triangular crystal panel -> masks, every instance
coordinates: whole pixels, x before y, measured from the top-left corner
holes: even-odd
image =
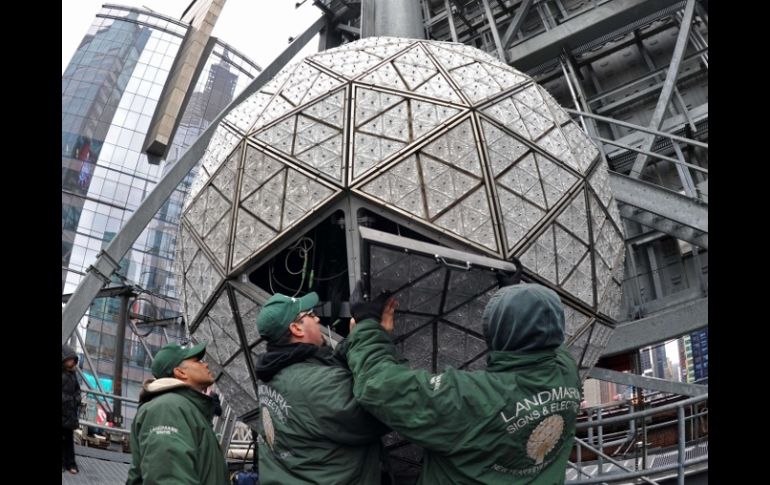
[[[517,139],[511,136],[485,120],[481,120],[483,130],[490,164],[495,177],[510,166],[523,155],[528,152],[528,147]]]
[[[281,228],[281,219],[282,207],[284,199],[284,191],[286,174],[286,170],[282,170],[265,183],[262,187],[241,201],[241,205],[255,215],[271,226],[275,232]]]
[[[556,258],[554,244],[554,237],[553,226],[549,226],[525,252],[520,259],[524,266],[553,283],[557,283],[556,272]]]
[[[513,249],[524,237],[531,228],[536,226],[545,214],[544,210],[537,206],[499,185],[497,191],[502,213],[507,245],[509,250]]]
[[[279,161],[259,150],[247,145],[243,176],[241,183],[241,198],[242,200],[252,193],[266,181],[272,177],[285,166]]]
[[[267,226],[243,209],[239,209],[237,218],[233,252],[233,261],[232,266],[235,267],[254,254],[263,246],[276,236],[278,232]]]

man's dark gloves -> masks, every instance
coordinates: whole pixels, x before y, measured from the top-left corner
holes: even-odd
[[[349,299],[351,316],[355,319],[356,323],[368,318],[372,318],[379,322],[388,299],[392,293],[388,291],[383,291],[371,301],[365,301],[364,298],[365,291],[363,281],[359,280],[356,284],[355,288]]]
[[[498,281],[499,288],[501,288],[517,284],[521,282],[522,271],[522,267],[520,261],[515,257],[511,257],[511,262],[513,262],[517,268],[515,272],[504,271],[498,270],[496,273],[496,277]]]

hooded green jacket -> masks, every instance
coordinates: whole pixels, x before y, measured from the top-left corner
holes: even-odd
[[[132,425],[130,440],[132,460],[126,485],[229,485],[227,466],[224,456],[212,428],[213,413],[215,404],[213,399],[174,378],[162,378],[146,382],[140,399],[141,403]]]
[[[422,369],[412,370],[397,362],[394,344],[376,320],[364,320],[356,325],[348,338],[347,360],[354,376],[354,395],[369,412],[410,441],[426,449],[419,484],[518,484],[533,483],[547,485],[564,483],[566,465],[574,439],[574,425],[581,399],[581,385],[575,361],[563,346],[556,346],[563,338],[563,311],[558,304],[542,307],[540,297],[511,295],[520,291],[504,289],[488,304],[484,324],[488,343],[494,342],[510,350],[489,352],[486,371],[463,371],[449,368],[436,376]],[[525,351],[512,350],[524,347]],[[548,327],[561,325],[560,329]]]
[[[282,368],[267,382],[261,381],[258,386],[260,407],[258,430],[260,485],[332,484],[337,485],[359,484],[376,485],[380,483],[380,459],[381,447],[379,437],[389,431],[355,401],[352,391],[352,377],[350,371],[332,355],[330,347],[322,347],[299,362],[295,362]]]

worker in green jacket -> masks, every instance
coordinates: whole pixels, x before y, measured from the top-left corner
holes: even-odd
[[[436,376],[422,369],[413,370],[397,362],[395,348],[388,334],[392,331],[395,300],[379,297],[371,302],[362,301],[360,282],[350,300],[354,326],[348,338],[347,359],[354,378],[354,394],[359,403],[380,420],[409,440],[425,449],[419,484],[564,484],[566,464],[574,441],[575,422],[581,400],[581,384],[574,359],[564,347],[564,314],[560,299],[554,291],[536,284],[519,284],[500,288],[486,306],[482,318],[483,330],[489,349],[486,370],[465,371],[448,368]]]
[[[312,310],[318,302],[317,294],[312,292],[300,297],[292,297],[278,293],[268,300],[257,317],[257,327],[261,337],[268,341],[267,350],[256,365],[256,374],[260,381],[258,388],[260,415],[258,431],[260,485],[332,484],[337,485],[359,484],[376,485],[380,483],[381,436],[389,430],[363,409],[353,397],[351,374],[344,361],[326,344],[319,318]]]
[[[151,367],[155,380],[147,380],[140,395],[140,404],[131,429],[130,442],[132,461],[128,474],[127,485],[187,485],[191,484],[208,485],[229,485],[227,465],[212,426],[215,404],[214,400],[203,392],[214,382],[214,377],[203,360],[207,344],[202,343],[186,349],[176,344],[168,344],[157,352]]]

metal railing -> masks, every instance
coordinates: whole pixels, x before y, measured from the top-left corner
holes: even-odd
[[[587,438],[575,437],[576,462],[569,462],[568,467],[577,471],[577,479],[565,481],[571,485],[584,485],[602,483],[614,483],[636,479],[653,485],[658,483],[652,478],[664,476],[668,472],[674,472],[679,484],[683,485],[686,473],[696,465],[708,464],[708,439],[707,427],[703,437],[696,431],[708,415],[708,393],[651,408],[611,417],[604,417],[607,407],[600,407],[590,410],[587,420],[576,425],[576,432],[586,431]],[[648,431],[675,427],[677,438],[675,453],[665,447],[649,448]],[[619,432],[626,437],[617,439],[618,432],[604,434],[605,427],[625,424],[629,425],[625,432]],[[674,458],[674,463],[656,464],[656,459],[649,459],[651,450],[654,457]],[[582,460],[585,450],[598,456],[595,462],[587,463]],[[633,445],[634,452],[629,454],[629,448],[619,457],[617,453],[626,442]],[[705,450],[705,455],[687,458],[687,447],[695,452]],[[605,473],[606,468],[618,467],[619,472]],[[605,448],[617,447],[614,453],[606,453]],[[676,412],[676,419],[670,419],[671,410]],[[653,418],[658,418],[659,422],[648,424]],[[687,434],[688,427],[690,431],[689,441]]]
[[[697,147],[708,149],[708,143],[692,139],[634,124],[584,111],[569,109],[564,109],[570,114],[580,117],[586,117],[649,134],[666,139],[674,146],[677,142]],[[588,136],[600,143],[615,146],[627,150],[646,155],[661,160],[670,162],[690,170],[693,170],[708,175],[708,169],[695,164],[686,162],[680,152],[675,150],[677,158],[670,157],[657,152],[645,150],[639,147],[632,146],[598,136],[589,132]]]

